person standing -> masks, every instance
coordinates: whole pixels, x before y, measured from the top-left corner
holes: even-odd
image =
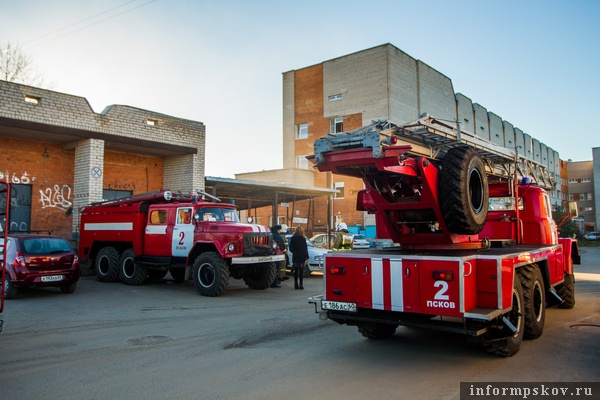
[[[303,228],[300,225],[295,231],[289,242],[289,248],[292,253],[292,259],[295,289],[303,289],[303,283],[304,265],[308,258],[308,248]]]
[[[348,232],[348,228],[345,223],[342,222],[340,225],[339,230],[335,236],[335,239],[333,243],[333,250],[352,250],[354,247],[354,237]]]

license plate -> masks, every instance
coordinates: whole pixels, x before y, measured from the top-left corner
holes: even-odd
[[[63,280],[64,276],[62,275],[54,275],[50,276],[42,276],[41,279],[42,282],[54,282]]]
[[[341,302],[331,301],[322,301],[321,304],[321,309],[340,311],[356,312],[357,308],[356,303]]]

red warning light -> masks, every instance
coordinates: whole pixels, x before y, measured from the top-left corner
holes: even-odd
[[[452,281],[453,279],[453,272],[451,271],[433,271],[432,276],[434,280]]]

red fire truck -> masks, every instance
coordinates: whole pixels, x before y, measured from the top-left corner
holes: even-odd
[[[227,286],[229,278],[242,279],[251,289],[266,289],[271,285],[277,272],[276,263],[284,260],[285,256],[278,251],[269,228],[260,225],[240,223],[236,205],[202,200],[202,197],[211,197],[214,201],[218,199],[203,192],[193,195],[174,195],[169,191],[160,191],[128,198],[93,204],[82,209],[80,221],[79,256],[82,261],[90,261],[99,280],[103,282],[113,282],[119,280],[128,285],[140,285],[148,279],[159,279],[169,273],[177,282],[192,278],[200,295],[215,297],[221,295]]]
[[[535,182],[520,176],[522,170],[535,172],[539,165],[525,169],[517,161],[519,156],[504,149],[496,149],[473,137],[473,142],[456,135],[456,128],[427,116],[410,124],[399,126],[381,120],[358,130],[318,140],[315,144],[315,155],[309,158],[319,170],[363,178],[365,188],[357,196],[357,209],[375,214],[377,237],[391,239],[400,246],[376,250],[359,250],[327,253],[324,263],[324,294],[310,298],[321,318],[357,327],[361,334],[370,339],[382,339],[392,336],[400,325],[430,328],[465,334],[484,343],[490,352],[509,357],[518,351],[523,339],[535,339],[541,335],[544,327],[546,306],[572,308],[575,303],[573,264],[580,262],[577,241],[558,237],[549,195],[543,188],[545,171],[534,173]],[[422,146],[436,142],[430,156],[416,155],[410,143]]]

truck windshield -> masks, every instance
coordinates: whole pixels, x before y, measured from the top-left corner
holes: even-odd
[[[488,211],[504,211],[515,210],[515,197],[489,197],[489,204]],[[523,210],[523,200],[524,199],[520,198],[519,203],[519,210]]]
[[[196,210],[197,220],[200,222],[218,221],[223,222],[240,222],[237,214],[237,210],[233,209],[225,208],[211,207],[209,208],[200,208]]]

